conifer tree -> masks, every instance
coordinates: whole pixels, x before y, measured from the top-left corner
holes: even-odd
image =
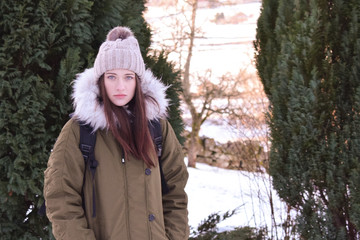
[[[69,100],[69,84],[75,74],[82,66],[87,53],[86,49],[91,49],[89,44],[92,38],[90,29],[91,17],[90,13],[91,4],[88,0],[60,1],[0,1],[0,67],[0,107],[1,111],[0,122],[0,229],[1,239],[24,239],[45,238],[47,234],[47,218],[40,218],[37,214],[37,210],[42,201],[43,173],[52,145],[61,128],[71,107]]]
[[[270,102],[269,117],[269,124],[271,131],[270,173],[275,187],[281,198],[298,211],[297,230],[302,239],[358,239],[360,235],[360,190],[358,186],[360,182],[360,144],[359,140],[360,130],[360,61],[360,2],[355,0],[344,1],[316,0],[306,1],[264,0],[260,17],[258,21],[257,38],[255,43],[257,68]]]
[[[159,79],[161,79],[163,83],[169,87],[167,90],[167,98],[171,101],[169,102],[168,117],[169,123],[171,124],[178,139],[182,145],[186,139],[181,135],[184,129],[184,124],[181,117],[180,100],[179,96],[182,90],[180,75],[180,72],[176,71],[174,65],[168,62],[167,56],[164,52],[156,53],[155,51],[154,55],[148,58],[147,65]]]
[[[51,239],[50,225],[46,217],[42,217],[37,214],[38,209],[42,203],[43,175],[51,149],[63,125],[69,118],[72,109],[70,97],[71,89],[71,82],[76,74],[93,65],[93,61],[100,45],[104,41],[106,33],[112,28],[118,25],[124,25],[132,28],[139,41],[143,55],[146,61],[159,66],[163,63],[169,77],[176,76],[171,73],[171,67],[159,58],[159,64],[157,58],[146,57],[150,42],[150,30],[142,16],[144,9],[144,1],[109,0],[105,1],[75,0],[68,1],[62,0],[40,0],[12,1],[6,0],[0,2],[0,152],[0,233],[1,239]]]

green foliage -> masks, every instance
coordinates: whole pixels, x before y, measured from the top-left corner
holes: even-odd
[[[214,232],[209,232],[203,235],[198,236],[193,238],[188,238],[191,240],[262,240],[271,239],[266,237],[266,231],[263,229],[258,230],[254,228],[248,227],[241,227],[230,231],[226,231],[218,233]]]
[[[207,233],[215,233],[217,229],[217,224],[218,224],[222,221],[227,219],[234,215],[236,213],[236,209],[233,209],[235,210],[225,212],[221,217],[219,214],[220,213],[214,213],[210,214],[207,218],[202,221],[197,228],[197,231],[195,231],[194,230],[193,235],[203,235]]]
[[[80,49],[88,49],[91,38],[90,31],[90,24],[91,16],[89,12],[92,4],[88,1],[1,1],[0,6],[0,29],[1,33],[0,56],[0,95],[1,99],[0,132],[0,234],[3,239],[33,239],[48,236],[47,228],[48,224],[47,219],[38,217],[37,210],[42,201],[43,173],[51,147],[71,107],[69,100],[69,84],[75,73],[84,64],[80,59]]]
[[[179,96],[182,89],[181,83],[180,74],[174,70],[173,64],[169,63],[166,56],[163,51],[158,54],[156,52],[155,55],[147,58],[147,66],[153,71],[154,75],[161,79],[163,83],[169,87],[167,90],[167,97],[170,101],[169,104],[168,115],[169,113],[168,119],[173,128],[180,143],[183,145],[185,138],[181,135],[184,129],[184,124],[181,117],[180,100]]]
[[[145,57],[151,44],[151,33],[149,28],[142,15],[145,10],[145,0],[106,0],[102,1],[93,1],[94,5],[92,9],[92,13],[94,17],[93,27],[92,30],[94,34],[95,40],[93,46],[96,50],[105,39],[105,37],[109,30],[116,26],[127,26],[131,28],[135,35],[139,43],[143,57]]]
[[[360,132],[360,123],[359,119],[360,105],[360,29],[360,2],[355,0],[345,1],[329,1],[317,0],[305,1],[265,0],[258,23],[256,46],[256,62],[260,77],[270,101],[268,117],[271,134],[270,173],[273,177],[274,185],[280,196],[284,200],[292,207],[298,210],[297,229],[303,239],[356,239],[360,233],[359,215],[360,190],[358,187],[360,168],[359,162],[360,150],[359,136]]]
[[[93,61],[100,45],[104,41],[106,33],[112,28],[118,25],[130,26],[139,40],[144,57],[150,45],[150,31],[142,15],[144,9],[144,1],[127,1],[113,0],[101,1],[79,0],[11,0],[0,1],[0,120],[0,239],[52,239],[51,226],[46,217],[40,217],[37,213],[38,209],[42,203],[43,175],[50,151],[64,123],[68,120],[68,116],[71,111],[70,84],[76,74],[93,65]],[[159,61],[154,59],[151,63],[161,71],[161,64],[165,64],[166,76],[175,80],[176,76],[163,58],[159,56]],[[170,114],[175,119],[176,114]],[[178,91],[176,86],[174,91]]]
[[[235,230],[221,232],[217,232],[217,224],[231,217],[236,213],[236,209],[234,210],[225,212],[221,217],[219,213],[215,213],[211,214],[198,226],[197,231],[193,231],[192,235],[195,237],[190,237],[189,240],[263,240],[267,239],[267,230],[262,228],[258,230],[258,229],[250,227],[244,227],[233,229]]]

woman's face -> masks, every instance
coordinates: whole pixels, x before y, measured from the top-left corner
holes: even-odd
[[[104,83],[107,95],[113,104],[117,106],[123,106],[127,104],[131,101],[135,94],[136,82],[135,73],[131,71],[124,69],[116,69],[110,70],[105,72],[104,77]]]

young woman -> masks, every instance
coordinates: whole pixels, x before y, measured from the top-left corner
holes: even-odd
[[[75,110],[73,116],[62,129],[50,156],[45,174],[44,192],[47,216],[52,223],[52,230],[56,239],[96,240],[141,240],[145,239],[160,240],[186,240],[189,236],[187,204],[187,196],[184,190],[188,176],[187,170],[183,160],[182,148],[177,139],[171,126],[165,119],[168,102],[165,97],[166,87],[146,69],[141,55],[138,43],[131,30],[125,27],[116,27],[108,33],[106,41],[101,45],[93,67],[78,75],[74,83],[73,97]],[[96,133],[95,159],[99,162],[93,179],[79,148],[80,129],[79,122],[90,125]],[[148,121],[160,118],[163,139],[161,160],[163,172],[169,191],[162,195],[159,163],[156,152],[148,127]]]

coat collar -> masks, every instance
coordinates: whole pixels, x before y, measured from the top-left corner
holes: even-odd
[[[99,129],[103,129],[107,128],[107,123],[103,107],[99,102],[99,91],[97,83],[98,80],[95,76],[94,69],[90,68],[77,75],[73,83],[73,91],[72,95],[74,111],[74,117],[78,120],[91,125],[95,131]],[[151,71],[147,69],[141,81],[142,90],[145,96],[146,110],[146,115],[148,120],[152,120],[162,118],[166,118],[167,114],[167,108],[169,104],[166,98],[166,91],[167,87],[155,77]],[[152,101],[152,98],[156,100],[157,104]]]

